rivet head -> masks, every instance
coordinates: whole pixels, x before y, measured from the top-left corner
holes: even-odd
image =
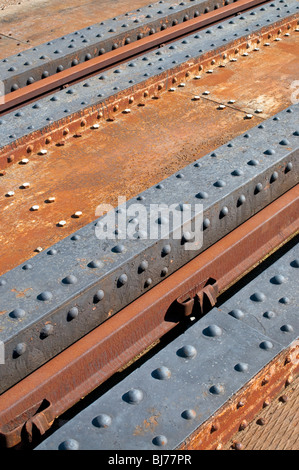
[[[263,302],[266,298],[265,294],[264,294],[261,292],[256,292],[250,296],[250,299],[255,302]]]
[[[255,194],[257,194],[261,192],[263,188],[263,185],[260,183],[259,183],[255,186],[254,193]]]
[[[79,448],[79,443],[74,439],[67,439],[59,445],[59,450],[78,450]]]
[[[290,263],[291,267],[295,268],[299,268],[299,259],[296,259],[294,260]]]
[[[244,314],[242,310],[238,309],[233,309],[233,310],[229,312],[229,316],[230,315],[237,319],[240,319],[244,317]]]
[[[203,330],[203,334],[206,336],[213,337],[217,337],[222,335],[222,329],[218,326],[213,324],[209,326]]]
[[[220,429],[220,425],[219,421],[215,421],[212,425],[211,428],[211,432],[214,432],[219,430]]]
[[[265,313],[264,311],[263,317],[268,318],[266,319],[271,319],[275,317],[275,315],[276,317],[275,312],[271,311],[266,311]]]
[[[138,271],[139,273],[144,272],[147,268],[148,270],[148,261],[144,260],[143,260],[140,264],[138,268]]]
[[[286,280],[283,275],[278,274],[280,275],[276,275],[270,279],[270,281],[272,284],[279,285],[285,282],[286,282]]]
[[[53,325],[49,324],[46,324],[42,329],[40,334],[41,338],[45,338],[53,334],[54,333],[54,329]]]
[[[123,274],[119,276],[118,280],[118,284],[120,285],[124,285],[128,282],[128,278],[126,274]]]
[[[103,267],[103,262],[99,260],[95,260],[91,261],[88,265],[89,268],[95,269]]]
[[[67,320],[70,321],[78,317],[79,313],[79,311],[77,307],[72,307],[69,311],[67,315]]]
[[[94,297],[94,301],[97,302],[101,301],[102,299],[103,301],[104,295],[104,291],[102,290],[98,290],[95,295]]]
[[[249,368],[248,364],[246,363],[239,363],[235,365],[234,369],[239,372],[247,372]]]
[[[13,318],[18,319],[19,319],[24,317],[26,313],[23,309],[19,308],[14,309],[9,315]]]
[[[202,199],[207,199],[208,197],[208,193],[204,191],[200,191],[196,196],[197,198]]]
[[[121,244],[120,244],[116,245],[116,246],[112,248],[112,251],[115,253],[121,253],[125,251],[125,246]]]
[[[138,404],[142,401],[144,396],[142,391],[138,389],[132,389],[123,395],[123,400],[130,404]]]
[[[186,409],[188,410],[184,410],[181,415],[182,417],[183,418],[187,420],[191,420],[195,418],[196,416],[196,412],[192,409]]]
[[[171,246],[169,245],[165,245],[162,249],[162,256],[168,255],[171,251]]]
[[[266,419],[264,418],[259,418],[256,423],[261,426],[266,425],[267,423]]]
[[[100,414],[92,420],[92,424],[96,427],[101,428],[106,428],[110,426],[112,422],[112,420],[110,416],[106,414]]]
[[[161,435],[157,436],[152,440],[152,441],[154,445],[161,447],[161,446],[165,446],[167,443],[167,438],[165,436]]]
[[[41,293],[38,296],[38,300],[44,301],[48,301],[52,299],[53,298],[53,294],[49,291],[45,291]]]
[[[180,357],[187,358],[193,358],[196,356],[197,352],[195,347],[191,345],[185,345],[177,351],[177,353]]]
[[[223,187],[226,185],[226,182],[222,180],[217,180],[214,184],[215,187],[220,187],[218,188]]]
[[[18,357],[22,355],[26,352],[27,347],[26,343],[18,343],[14,349],[13,351],[14,357]]]
[[[224,388],[223,386],[219,384],[214,384],[216,385],[211,386],[209,390],[211,394],[215,395],[219,395],[224,393]]]
[[[281,326],[280,330],[285,333],[293,332],[293,327],[291,325],[287,324],[286,324],[282,326]]]
[[[152,377],[159,380],[166,380],[170,378],[171,376],[171,372],[167,367],[163,366],[161,366],[153,371],[152,373]]]
[[[76,284],[78,280],[77,280],[76,276],[72,275],[69,275],[63,279],[62,282],[64,284],[68,285],[72,284]]]
[[[265,350],[269,350],[273,348],[273,344],[270,341],[266,340],[266,341],[261,342],[259,346],[261,349]]]
[[[275,154],[275,150],[273,149],[268,149],[263,153],[266,155],[274,155]]]

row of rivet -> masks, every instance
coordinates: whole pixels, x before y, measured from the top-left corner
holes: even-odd
[[[113,112],[116,113],[119,111],[119,105],[115,104],[113,108]],[[81,127],[85,127],[87,123],[86,124],[86,120],[82,119],[80,123]],[[97,113],[97,119],[102,119],[103,115],[102,111]],[[52,139],[48,136],[45,141],[45,144],[50,144]],[[32,146],[27,146],[27,153],[31,153],[33,150]],[[160,91],[164,88],[164,84],[159,84],[157,89]],[[282,28],[279,28],[274,35],[277,34],[278,35],[282,33]],[[68,132],[67,128],[63,130],[63,136],[67,136]],[[130,96],[129,99],[129,105],[134,101],[134,97]],[[186,71],[186,78],[190,77],[191,75],[190,71]],[[9,163],[14,160],[13,156],[8,156]],[[146,90],[144,93],[144,98],[148,97],[149,94]],[[201,64],[199,67],[199,71],[203,71],[203,67]],[[173,77],[173,83],[176,83],[177,79],[176,77]],[[235,54],[239,54],[239,49],[235,49]],[[112,121],[115,119],[110,117],[107,121]],[[290,24],[287,24],[287,29],[291,28]],[[227,54],[223,54],[223,58],[227,58]],[[159,96],[154,94],[153,98],[157,98]],[[257,41],[261,42],[261,38],[258,38]],[[12,133],[11,138],[16,138]],[[270,35],[274,40],[277,39]],[[213,64],[215,60],[216,59],[212,59]],[[126,113],[126,107],[123,112]],[[68,94],[71,90],[67,90]],[[0,120],[0,124],[4,121]],[[289,36],[289,33],[284,34]],[[247,47],[250,47],[248,43]],[[76,133],[74,137],[77,137]],[[96,127],[91,126],[95,129]],[[268,37],[270,36],[268,33]],[[253,45],[253,39],[252,41]],[[254,50],[257,48],[253,49]],[[198,79],[197,75],[196,76]]]
[[[137,388],[133,388],[122,394],[122,400],[129,405],[139,405],[146,398],[142,389]],[[105,413],[101,413],[91,420],[92,427],[104,430],[108,430],[113,424],[113,417]],[[197,354],[197,350],[194,346],[189,344],[182,347],[176,351],[176,355],[186,360],[191,360],[195,358]],[[172,375],[171,370],[165,366],[161,366],[151,372],[151,377],[157,380],[170,380]],[[61,450],[76,450],[80,448],[80,444],[78,440],[69,438],[59,444],[58,448]],[[201,333],[207,337],[217,337],[223,335],[223,330],[218,326],[213,324],[205,328]],[[218,396],[225,393],[225,387],[221,382],[208,387],[207,391],[212,395]],[[188,421],[193,420],[197,417],[197,413],[193,408],[189,408],[182,411],[180,415],[183,419]],[[152,444],[161,447],[167,445],[169,439],[164,435],[157,435],[152,438]],[[236,364],[233,368],[236,372],[245,373],[249,371],[249,364],[241,362]],[[219,431],[221,427],[218,420],[214,420],[211,425],[210,432]],[[240,398],[236,406],[237,409],[243,408],[246,404],[246,400]],[[247,428],[247,421],[243,420],[240,425],[240,430]],[[260,349],[270,349],[265,347],[265,343],[271,343],[268,341],[264,341],[259,344]]]
[[[204,336],[212,338],[222,337],[223,331],[219,326],[213,324],[205,328],[202,332]],[[192,345],[187,345],[177,351],[177,355],[184,358],[194,358],[196,355],[196,349]],[[170,378],[170,372],[167,368],[163,367],[156,370],[153,376],[159,379],[163,379]],[[46,324],[41,331],[40,338],[43,339],[54,333],[54,327],[50,324]],[[268,281],[273,285],[280,285],[286,282],[286,278],[279,274],[271,277]],[[257,291],[250,296],[250,300],[254,302],[263,302],[267,299],[264,293]],[[14,350],[14,358],[18,357],[24,353],[27,347],[25,343],[19,343]],[[23,309],[17,308],[8,315],[15,319],[20,319],[24,317],[26,313]],[[71,321],[79,316],[79,309],[76,307],[72,307],[67,314],[67,321]],[[105,295],[103,290],[98,290],[93,297],[94,305],[103,300]],[[233,309],[228,314],[237,319],[244,318],[244,313],[239,309]],[[51,292],[45,291],[38,296],[39,300],[48,301],[54,297]],[[269,350],[273,348],[272,341],[266,340],[260,343],[259,347],[264,350]],[[248,369],[248,365],[243,363],[239,363],[234,367],[237,372],[246,372]],[[293,327],[289,324],[283,324],[280,329],[282,333],[288,333],[293,332]],[[138,273],[144,272],[149,266],[147,261],[143,259],[138,268]],[[126,284],[128,280],[127,275],[123,274],[118,278],[118,286]],[[71,275],[61,281],[66,284],[71,284],[77,281],[75,277]],[[273,311],[267,311],[262,315],[266,318],[270,319],[276,316]],[[292,268],[299,268],[299,259],[294,259],[289,263]],[[279,303],[284,304],[289,304],[290,300],[286,297],[279,298]],[[92,267],[102,267],[102,262],[92,262],[87,266]],[[222,392],[218,390],[217,386],[213,386],[210,390],[211,393],[218,394]],[[264,379],[263,383],[264,385],[269,382]]]

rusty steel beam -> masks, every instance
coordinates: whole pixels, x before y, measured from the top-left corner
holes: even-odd
[[[139,40],[131,44],[125,45],[118,49],[109,52],[72,67],[19,89],[4,96],[4,103],[0,105],[0,115],[1,115],[48,93],[53,92],[98,72],[116,65],[124,61],[146,52],[161,45],[177,39],[212,24],[227,18],[261,4],[266,3],[265,0],[239,0],[237,2],[182,23]]]
[[[299,342],[296,340],[287,348],[282,352],[251,380],[235,395],[214,415],[202,425],[177,448],[183,450],[222,450],[224,446],[235,433],[247,427],[261,410],[265,407],[287,387],[292,384],[299,372]],[[234,449],[241,449],[238,442],[234,442]]]
[[[50,428],[56,418],[110,377],[133,358],[177,325],[185,315],[205,313],[202,309],[205,299],[213,306],[217,297],[264,258],[297,232],[299,227],[299,187],[298,185],[282,196],[151,290],[39,369],[0,396],[0,442],[7,447],[12,447],[20,443],[25,436],[30,440],[35,429],[42,435]],[[193,295],[198,301],[193,304]]]

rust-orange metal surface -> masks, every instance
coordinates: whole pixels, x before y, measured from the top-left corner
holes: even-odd
[[[0,197],[0,211],[3,216],[0,222],[0,275],[33,256],[37,248],[45,249],[95,219],[96,207],[103,202],[116,205],[118,195],[125,196],[129,199],[200,157],[288,106],[291,102],[291,83],[298,78],[296,63],[299,49],[298,32],[289,36],[245,57],[239,56],[237,62],[228,62],[224,68],[216,67],[212,74],[202,73],[200,80],[186,80],[186,87],[179,87],[180,81],[175,84],[176,91],[162,93],[159,99],[145,99],[145,106],[136,106],[133,102],[130,114],[116,113],[114,121],[101,120],[99,129],[88,129],[75,139],[70,131],[63,146],[51,145],[46,155],[31,154],[27,165],[15,164],[6,169],[0,177],[1,192]],[[245,119],[246,111],[263,108],[263,114],[253,114],[253,119]],[[72,218],[76,211],[83,211],[80,218]],[[63,228],[56,225],[61,219],[67,222]],[[56,197],[55,202],[50,204],[46,202],[49,197]],[[39,211],[30,211],[32,205],[39,205]],[[219,110],[219,103],[225,103],[227,108]],[[195,94],[202,98],[197,102],[192,99]],[[10,190],[15,192],[13,197],[5,196]],[[22,185],[30,182],[30,187],[23,190]],[[206,90],[210,90],[210,96],[201,95]],[[235,104],[227,104],[230,99],[236,99]]]
[[[269,403],[267,402],[261,411],[257,414],[252,422],[244,421],[241,425],[238,431],[226,444],[222,450],[295,450],[299,451],[299,376],[297,376],[289,386],[284,389]]]
[[[244,386],[242,390],[236,394],[212,417],[182,443],[179,450],[222,450],[227,441],[241,428],[245,426],[253,420],[257,413],[261,411],[263,407],[268,405],[276,396],[284,391],[286,387],[290,386],[298,375],[299,371],[299,345],[298,341],[294,341],[291,346],[281,353],[258,374]]]

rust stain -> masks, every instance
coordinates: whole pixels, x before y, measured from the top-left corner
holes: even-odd
[[[23,291],[18,291],[18,290],[14,288],[10,290],[16,294],[16,298],[20,298],[25,297],[27,291],[32,290],[32,288],[27,288]]]
[[[141,425],[136,426],[133,435],[138,436],[136,435],[142,436],[149,432],[154,432],[158,424],[158,420],[161,414],[160,412],[159,412],[154,415],[150,416],[147,420],[146,418]]]
[[[8,312],[5,310],[1,311],[0,310],[0,315],[2,315]]]

